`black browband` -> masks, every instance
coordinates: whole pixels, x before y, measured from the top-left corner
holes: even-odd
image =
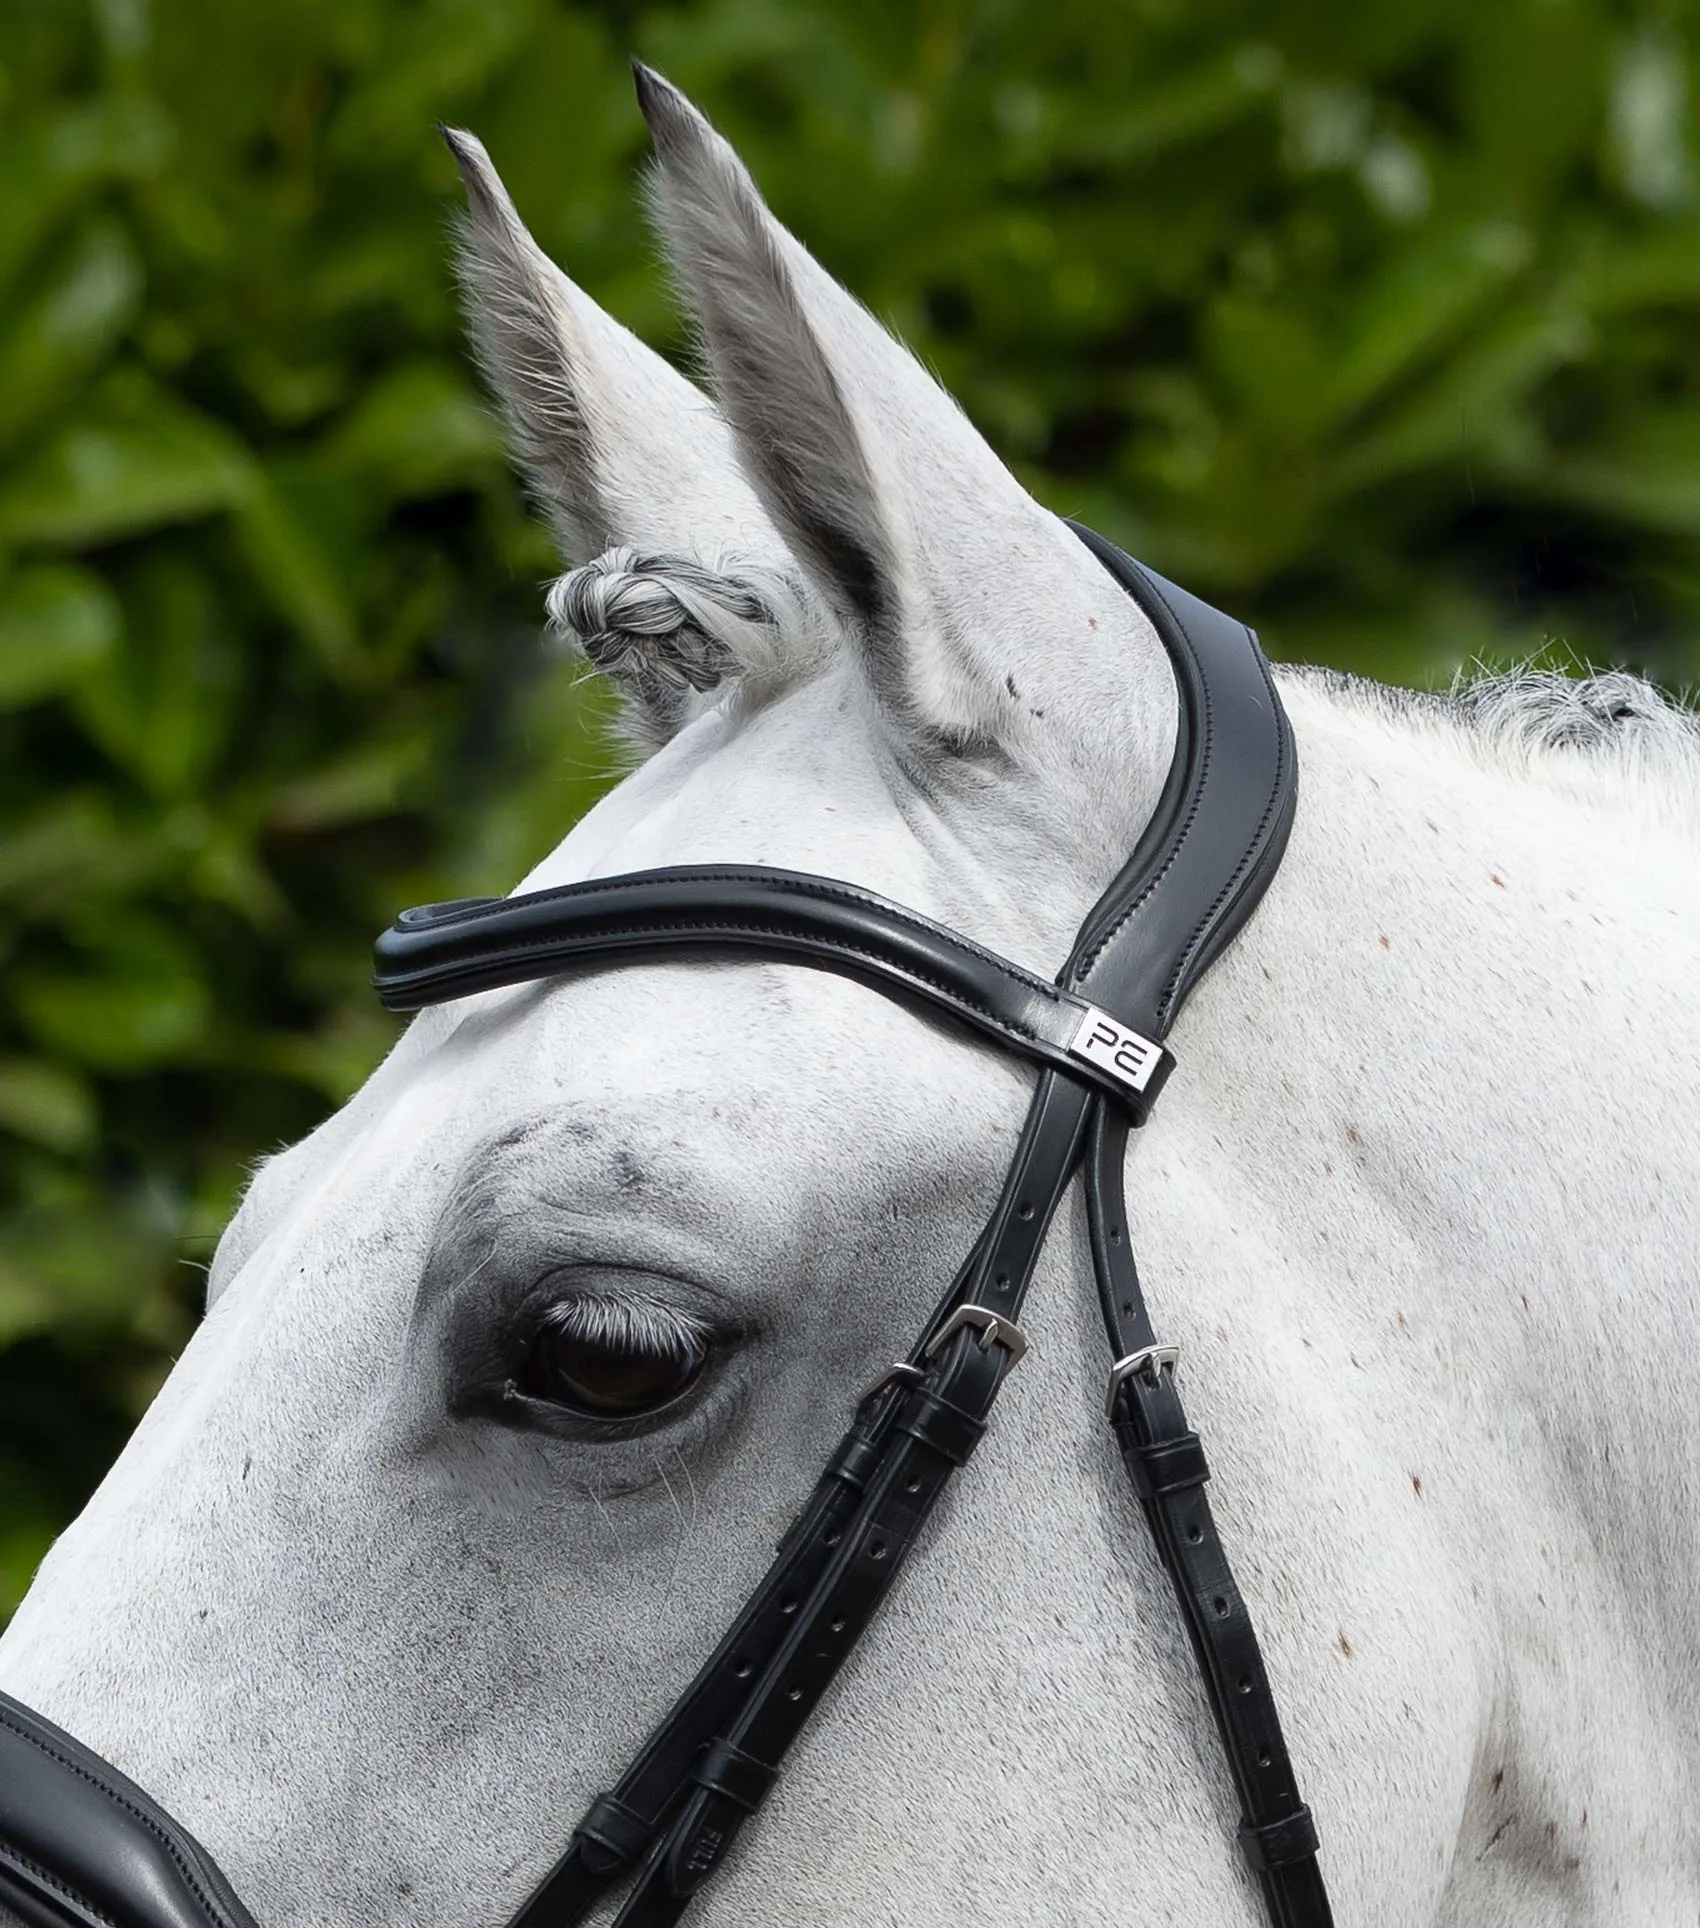
[[[1297,774],[1292,734],[1254,635],[1077,525],[1075,531],[1153,622],[1174,669],[1181,710],[1174,757],[1157,810],[1135,850],[1087,919],[1056,982],[1048,982],[873,894],[833,880],[768,869],[679,867],[527,894],[409,910],[378,942],[375,983],[386,1006],[401,1011],[572,969],[677,951],[769,956],[836,971],[940,1011],[1030,1058],[1039,1069],[1027,1120],[997,1207],[911,1353],[860,1395],[850,1428],[734,1625],[619,1780],[581,1819],[563,1856],[509,1928],[572,1928],[616,1882],[632,1879],[614,1928],[658,1928],[676,1922],[770,1788],[783,1758],[881,1602],[946,1483],[979,1442],[1001,1385],[1026,1348],[1018,1317],[1050,1220],[1083,1158],[1090,1239],[1112,1357],[1106,1404],[1129,1476],[1177,1593],[1242,1807],[1241,1842],[1276,1928],[1329,1928],[1314,1825],[1300,1797],[1246,1606],[1235,1585],[1203,1490],[1209,1468],[1178,1400],[1175,1349],[1156,1343],[1130,1253],[1122,1186],[1128,1128],[1143,1121],[1174,1061],[1163,1043],[1189,991],[1252,912],[1280,862],[1295,809]],[[255,1928],[204,1852],[148,1796],[52,1724],[0,1694],[0,1898],[35,1928]]]

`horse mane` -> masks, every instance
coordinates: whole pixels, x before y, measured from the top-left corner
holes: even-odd
[[[1700,846],[1700,712],[1646,679],[1621,669],[1577,677],[1532,662],[1501,673],[1461,673],[1443,693],[1398,689],[1342,672],[1308,668],[1298,671],[1305,682],[1383,719],[1441,733],[1480,764],[1547,785],[1581,801],[1655,819]]]

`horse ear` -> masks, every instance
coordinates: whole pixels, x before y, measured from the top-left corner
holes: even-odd
[[[734,151],[687,99],[660,76],[637,65],[637,95],[656,144],[653,207],[685,298],[696,316],[718,398],[764,507],[860,649],[876,691],[894,717],[927,740],[970,745],[1008,740],[1027,713],[1015,701],[1017,654],[1056,609],[1021,608],[1035,550],[1068,578],[1081,579],[1080,546],[1017,484],[955,403],[918,363],[773,217]]]
[[[642,745],[665,740],[728,679],[772,680],[807,658],[785,627],[796,614],[795,566],[739,466],[735,439],[710,399],[581,291],[540,249],[521,220],[482,143],[467,132],[443,129],[468,195],[457,262],[475,353],[505,416],[515,457],[574,570],[551,591],[550,611],[627,696],[626,733]]]
[[[475,353],[505,415],[514,452],[570,563],[583,563],[618,543],[644,548],[676,548],[750,539],[762,550],[777,547],[771,526],[739,468],[733,438],[712,402],[688,380],[590,299],[543,253],[521,220],[482,143],[465,131],[444,128],[444,138],[457,162],[468,201],[460,228],[457,264]]]

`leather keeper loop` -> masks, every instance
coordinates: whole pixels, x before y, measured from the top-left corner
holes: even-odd
[[[601,1793],[595,1800],[575,1830],[576,1834],[625,1863],[637,1860],[649,1846],[654,1834],[653,1824],[611,1793]]]
[[[1259,1826],[1243,1821],[1238,1831],[1238,1839],[1250,1867],[1261,1874],[1316,1855],[1319,1847],[1319,1838],[1310,1809],[1302,1804],[1290,1814],[1275,1822]]]
[[[1128,1476],[1142,1500],[1203,1485],[1211,1476],[1199,1435],[1190,1432],[1152,1444],[1141,1443],[1131,1422],[1119,1422],[1116,1430]]]
[[[986,1423],[923,1388],[912,1392],[905,1401],[897,1420],[897,1429],[930,1447],[958,1466],[965,1464],[986,1430]]]
[[[862,1437],[851,1435],[842,1445],[827,1468],[827,1476],[842,1483],[855,1493],[862,1493],[879,1464],[881,1456],[879,1447]]]
[[[777,1770],[744,1751],[728,1740],[721,1738],[711,1742],[692,1769],[691,1778],[695,1783],[723,1796],[748,1812],[754,1813],[766,1796],[776,1777]]]

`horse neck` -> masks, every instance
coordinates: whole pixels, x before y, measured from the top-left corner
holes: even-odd
[[[1317,1374],[1394,1466],[1429,1467],[1433,1500],[1444,1436],[1455,1426],[1461,1508],[1482,1510],[1484,1545],[1511,1483],[1552,1478],[1593,1544],[1645,1576],[1650,1546],[1674,1604],[1689,1590],[1700,1528],[1672,1526],[1651,1482],[1635,1482],[1653,1434],[1668,1463],[1692,1464],[1700,1446],[1692,1253],[1700,1239],[1700,1190],[1690,1124],[1700,1029],[1689,980],[1700,931],[1694,860],[1677,839],[1636,838],[1609,811],[1488,760],[1443,729],[1373,714],[1302,685],[1288,689],[1303,769],[1300,810],[1286,863],[1257,917],[1193,1000],[1174,1037],[1181,1065],[1135,1158],[1133,1186],[1150,1200],[1154,1254],[1180,1266],[1223,1330],[1260,1331]]]

